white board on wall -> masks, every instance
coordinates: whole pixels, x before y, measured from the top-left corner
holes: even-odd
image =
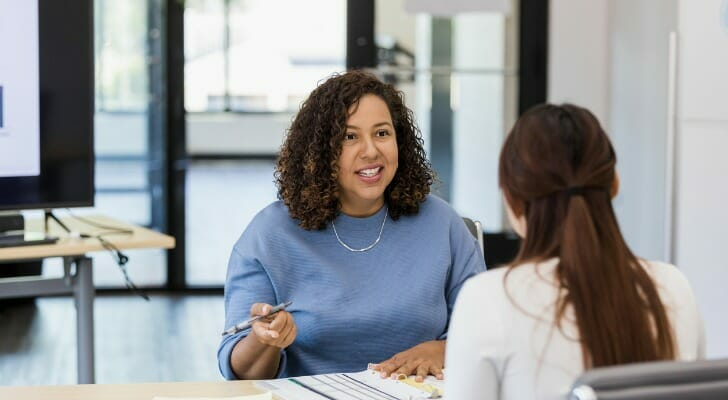
[[[39,72],[38,59],[38,1],[0,0],[0,177],[35,176],[40,174]]]
[[[508,14],[511,10],[511,0],[449,0],[445,1],[441,0],[407,0],[405,6],[405,10],[410,13],[424,13],[436,16],[453,16],[459,14],[470,12],[496,12]]]

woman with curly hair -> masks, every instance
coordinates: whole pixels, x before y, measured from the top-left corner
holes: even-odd
[[[315,89],[301,107],[290,128],[275,167],[279,201],[272,203],[255,217],[232,249],[225,289],[226,327],[255,316],[265,315],[275,303],[294,302],[288,309],[253,324],[252,328],[223,338],[218,351],[219,368],[226,379],[257,379],[364,370],[371,361],[383,377],[401,373],[418,375],[418,380],[429,374],[442,377],[447,327],[456,296],[466,279],[485,269],[484,260],[476,241],[459,217],[445,202],[429,194],[434,176],[423,149],[421,137],[401,93],[367,73],[355,71],[333,76]]]

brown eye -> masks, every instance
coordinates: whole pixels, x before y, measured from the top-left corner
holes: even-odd
[[[385,130],[380,130],[376,132],[376,136],[380,137],[384,137],[389,136],[389,131]]]
[[[356,139],[356,134],[352,133],[346,133],[344,137],[344,140],[347,141]]]

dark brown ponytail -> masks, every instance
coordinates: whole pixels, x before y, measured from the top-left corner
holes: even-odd
[[[667,315],[654,283],[627,246],[620,232],[612,206],[610,193],[615,177],[616,156],[607,136],[594,116],[588,110],[572,105],[542,105],[529,110],[518,121],[507,138],[500,156],[499,179],[507,201],[518,215],[525,215],[527,233],[513,266],[558,257],[557,276],[565,295],[557,302],[556,321],[561,321],[567,308],[573,307],[580,336],[585,368],[644,361],[675,359],[676,354],[674,340]]]

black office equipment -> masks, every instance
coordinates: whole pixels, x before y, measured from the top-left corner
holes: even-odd
[[[6,213],[0,213],[0,234],[13,231],[22,231],[24,228],[24,220],[23,215],[17,212],[8,212]]]
[[[0,177],[0,210],[41,209],[83,206],[92,206],[94,199],[94,180],[93,119],[94,110],[93,45],[93,21],[92,0],[80,0],[68,2],[52,0],[37,0],[38,4],[38,43],[39,53],[38,63],[40,130],[40,175]],[[7,104],[3,104],[3,123],[10,121]],[[7,88],[8,82],[4,82],[3,103],[7,103],[9,92]]]
[[[518,253],[520,248],[520,239],[515,233],[507,231],[501,232],[486,232],[484,235],[484,255],[487,268],[490,269],[502,266],[507,265],[514,260]]]
[[[668,361],[650,362],[598,368],[587,371],[578,378],[568,395],[567,400],[680,400],[684,399],[721,400],[728,398],[728,359],[715,359],[711,360],[685,361]]]

